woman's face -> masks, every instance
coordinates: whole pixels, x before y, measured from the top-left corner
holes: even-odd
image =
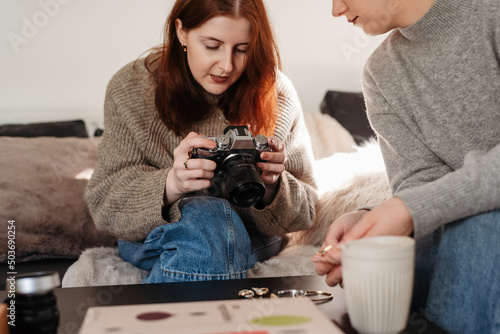
[[[349,22],[353,23],[354,25],[363,29],[366,34],[371,35],[378,35],[383,34],[395,28],[399,27],[400,23],[400,16],[403,11],[403,5],[401,0],[332,0],[332,13],[334,17],[345,16]]]
[[[188,65],[192,74],[195,79],[207,92],[217,95],[224,93],[227,89],[239,79],[246,68],[247,61],[246,56],[246,52],[251,36],[251,24],[246,18],[234,18],[223,16],[218,16],[209,20],[199,27],[191,30],[186,30],[182,27],[182,23],[178,18],[176,21],[176,29],[177,35],[181,43],[187,47],[187,57]]]

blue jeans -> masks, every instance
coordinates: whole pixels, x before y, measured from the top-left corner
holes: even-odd
[[[143,243],[118,240],[118,247],[120,254],[123,259],[144,270],[150,271],[148,275],[143,279],[143,283],[154,283],[232,279],[246,278],[246,271],[252,267],[256,262],[265,260],[277,254],[281,249],[282,238],[278,236],[267,237],[245,228],[244,224],[227,200],[211,197],[193,197],[183,200],[181,207],[182,216],[180,221],[160,226],[151,231]]]
[[[421,311],[425,309],[425,316],[444,329],[452,333],[500,333],[500,211],[496,210],[447,224],[443,233],[436,232],[431,242],[432,246],[423,248],[417,243],[415,284],[413,301],[413,307]]]

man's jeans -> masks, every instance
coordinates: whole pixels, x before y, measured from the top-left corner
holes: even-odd
[[[143,243],[118,240],[118,246],[120,254],[123,259],[144,270],[150,271],[148,275],[143,279],[143,283],[153,283],[215,280],[245,278],[247,270],[251,268],[256,262],[265,260],[279,253],[283,239],[279,236],[267,237],[246,229],[241,219],[226,200],[212,197],[193,197],[183,200],[181,209],[183,217],[177,222],[163,225],[156,228],[150,233]]]
[[[416,274],[414,296],[414,308],[421,311],[425,308],[425,316],[430,320],[451,333],[500,333],[500,211],[496,210],[458,221],[447,225],[443,233],[436,232],[433,237],[432,247],[425,249],[420,248],[417,242],[416,265]]]

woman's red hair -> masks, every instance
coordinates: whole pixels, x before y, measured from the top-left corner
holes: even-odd
[[[175,26],[176,19],[180,19],[185,30],[197,28],[210,19],[217,16],[242,17],[250,21],[252,28],[251,41],[246,51],[247,63],[246,69],[238,81],[232,86],[219,104],[230,123],[234,125],[248,125],[252,133],[268,135],[272,134],[279,113],[277,100],[276,87],[277,70],[281,68],[279,51],[271,29],[266,11],[262,0],[176,0],[165,25],[164,43],[153,51],[146,59],[146,66],[151,73],[156,84],[155,104],[160,117],[166,126],[178,135],[186,134],[194,123],[207,118],[211,107],[204,95],[201,87],[191,75],[183,48],[177,37]]]

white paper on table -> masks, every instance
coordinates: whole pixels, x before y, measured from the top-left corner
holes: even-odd
[[[272,299],[229,300],[194,302],[147,304],[115,306],[108,306],[92,307],[88,309],[79,334],[107,334],[111,333],[128,334],[155,334],[159,333],[180,334],[234,334],[238,333],[255,334],[282,334],[286,333],[303,334],[331,334],[343,333],[309,298],[282,298]]]

